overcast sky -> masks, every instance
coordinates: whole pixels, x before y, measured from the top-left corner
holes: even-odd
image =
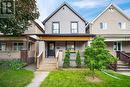
[[[67,2],[71,7],[74,7],[72,8],[80,14],[80,15],[86,19],[86,21],[91,21],[93,19],[108,6],[111,2],[117,5],[118,6],[130,17],[130,0],[37,0],[37,3],[40,14],[39,20],[43,21],[46,17],[50,15],[55,9],[56,11],[56,7],[57,9],[63,2]]]

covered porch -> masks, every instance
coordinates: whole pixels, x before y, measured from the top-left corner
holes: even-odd
[[[46,58],[51,57],[56,57],[56,53],[59,51],[66,51],[67,49],[71,50],[69,51],[74,54],[75,53],[79,50],[79,51],[83,52],[85,48],[85,46],[90,45],[91,40],[93,39],[94,35],[78,34],[73,35],[72,33],[72,35],[68,34],[69,35],[65,34],[58,35],[56,34],[57,35],[50,34],[52,35],[46,34],[45,35],[41,35],[39,36],[40,38],[40,42],[44,42],[44,48],[45,56]]]
[[[102,35],[105,37],[105,41],[107,46],[111,53],[112,54],[115,56],[117,56],[117,53],[115,52],[119,51],[123,51],[127,53],[130,53],[130,35],[125,34],[127,35],[118,34],[120,35]]]
[[[30,63],[34,62],[36,55],[36,48],[35,39],[32,38],[28,36],[24,35],[17,37],[12,36],[8,35],[1,35],[0,38],[0,53],[1,57],[0,55],[0,60],[4,60],[21,59],[28,63]],[[25,53],[23,56],[23,54],[26,50],[26,60],[25,57]]]
[[[67,34],[63,35],[62,34],[60,35],[56,35],[50,34],[52,35],[47,34],[43,35],[39,35],[40,40],[39,43],[39,57],[38,55],[39,61],[38,59],[40,65],[40,61],[42,61],[43,62],[42,65],[39,66],[44,67],[47,65],[44,63],[47,63],[51,65],[51,63],[50,62],[55,61],[57,67],[60,66],[62,66],[64,57],[65,55],[66,50],[69,49],[70,51],[70,60],[71,66],[75,66],[76,55],[78,50],[80,51],[81,59],[82,57],[82,63],[83,61],[84,52],[85,46],[86,46],[90,45],[91,41],[94,37],[94,35],[78,34],[80,35],[65,35]],[[43,57],[40,57],[40,55],[41,53]],[[49,61],[48,62],[44,62],[45,61]]]

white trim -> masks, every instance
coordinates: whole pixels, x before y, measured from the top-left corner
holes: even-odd
[[[122,51],[122,41],[118,41],[114,41],[113,44],[113,51]],[[118,46],[117,46],[117,50],[114,50],[114,43],[116,42],[116,45],[118,45],[119,42],[121,45],[121,50],[118,50]]]
[[[130,21],[130,18],[124,13],[122,9],[121,9],[116,5],[112,3],[107,6],[109,7],[105,7],[107,8],[99,14],[95,19],[90,22],[93,23],[104,13],[112,6],[118,11],[125,17]]]

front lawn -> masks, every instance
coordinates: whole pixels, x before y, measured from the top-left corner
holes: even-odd
[[[25,70],[21,69],[23,70],[18,70],[4,69],[0,68],[0,87],[24,87],[31,81],[34,76],[32,71]]]
[[[54,71],[49,74],[49,76],[45,79],[46,80],[42,82],[41,87],[130,87],[130,77],[118,74],[111,71],[108,72],[115,76],[119,77],[122,80],[118,80],[107,75],[99,71],[96,71],[96,77],[100,78],[101,81],[97,83],[93,83],[88,81],[87,78],[88,77],[92,74],[89,73],[92,73],[88,70],[57,70],[59,71]]]

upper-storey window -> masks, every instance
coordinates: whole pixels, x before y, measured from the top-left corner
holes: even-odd
[[[100,28],[103,29],[107,29],[107,23],[102,22],[101,24],[100,22]]]
[[[122,29],[126,29],[126,23],[124,22],[119,22],[118,24],[121,30]]]
[[[78,22],[71,22],[71,33],[78,33]]]
[[[60,26],[59,22],[53,22],[52,27],[52,33],[56,34],[60,33]]]

